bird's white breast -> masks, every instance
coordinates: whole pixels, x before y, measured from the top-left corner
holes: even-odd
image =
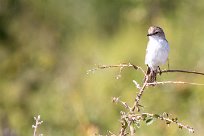
[[[146,51],[145,64],[146,64],[151,68],[154,70],[156,70],[158,66],[165,64],[167,60],[169,51],[169,46],[167,40],[163,38],[157,36],[155,37],[149,37],[149,40]]]

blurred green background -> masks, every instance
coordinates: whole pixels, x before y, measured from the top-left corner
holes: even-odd
[[[94,133],[106,134],[107,130],[117,133],[120,127],[120,111],[125,109],[124,108],[111,102],[111,97],[118,96],[129,104],[133,103],[135,95],[138,91],[134,86],[132,79],[142,83],[143,78],[141,73],[130,69],[124,70],[120,79],[116,80],[119,69],[101,70],[87,76],[86,71],[92,68],[97,64],[116,64],[128,62],[141,66],[146,69],[144,62],[145,50],[148,39],[146,36],[149,25],[157,25],[163,28],[170,45],[170,69],[186,69],[200,71],[204,71],[204,0],[198,0],[197,1],[187,0],[180,1],[172,0],[80,0],[0,0],[0,94],[0,134],[3,136],[25,136],[32,135],[32,130],[31,126],[34,122],[33,117],[39,114],[44,122],[37,130],[47,136],[85,136],[94,135]],[[195,134],[190,134],[185,130],[180,130],[177,126],[172,124],[169,128],[164,122],[158,121],[149,126],[142,124],[141,128],[136,130],[137,135],[144,136],[167,136],[178,135],[182,136],[191,135],[202,136],[204,132],[203,126],[204,120],[204,87],[200,86],[182,85],[166,85],[147,89],[142,97],[141,104],[145,106],[144,112],[161,113],[166,112],[174,115],[179,118],[182,122],[195,128]],[[204,77],[190,74],[171,73],[164,74],[157,80],[177,80],[204,83]]]

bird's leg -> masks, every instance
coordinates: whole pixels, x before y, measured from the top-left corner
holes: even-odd
[[[146,82],[148,79],[149,74],[150,76],[151,71],[150,67],[147,65],[147,69],[143,82]]]
[[[170,66],[169,63],[169,58],[167,58],[168,64],[168,71]]]
[[[156,82],[157,71],[153,71],[154,78],[154,82]]]
[[[158,67],[158,71],[160,76],[161,76],[162,72],[159,66]]]
[[[150,67],[147,65],[148,69],[147,70],[146,75],[149,75],[151,71]]]

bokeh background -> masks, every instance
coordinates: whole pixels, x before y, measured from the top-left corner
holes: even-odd
[[[169,56],[171,69],[181,69],[194,70],[204,72],[204,0],[198,0],[196,1],[188,0],[179,1],[175,0],[63,0],[0,0],[0,134],[3,136],[25,136],[32,135],[33,131],[31,127],[34,122],[33,117],[39,114],[44,122],[37,131],[49,136],[88,136],[96,134],[94,133],[106,134],[108,130],[117,133],[120,127],[120,111],[125,109],[119,105],[113,104],[110,99],[115,96],[120,96],[121,99],[131,105],[138,90],[134,86],[131,80],[135,80],[141,83],[143,79],[142,73],[129,69],[124,70],[120,79],[115,79],[120,69],[114,69],[100,70],[92,74],[87,75],[86,71],[94,67],[98,64],[116,64],[128,62],[141,66],[146,69],[144,62],[145,50],[148,39],[146,36],[149,25],[157,25],[163,28],[170,45],[170,54]],[[159,113],[167,112],[177,117],[184,123],[189,125],[195,128],[195,134],[190,134],[185,130],[180,130],[177,126],[172,124],[169,128],[164,122],[158,121],[147,127],[145,123],[135,132],[141,136],[167,136],[178,135],[182,136],[191,135],[202,136],[204,133],[203,125],[204,121],[204,86],[180,85],[164,85],[157,87],[147,89],[142,97],[141,104],[145,106],[144,112]],[[158,80],[175,80],[193,82],[204,83],[204,77],[196,75],[176,73],[163,74]],[[167,68],[167,65],[162,67]]]

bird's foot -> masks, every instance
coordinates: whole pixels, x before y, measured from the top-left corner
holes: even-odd
[[[161,77],[162,72],[159,66],[158,67],[158,72]]]

